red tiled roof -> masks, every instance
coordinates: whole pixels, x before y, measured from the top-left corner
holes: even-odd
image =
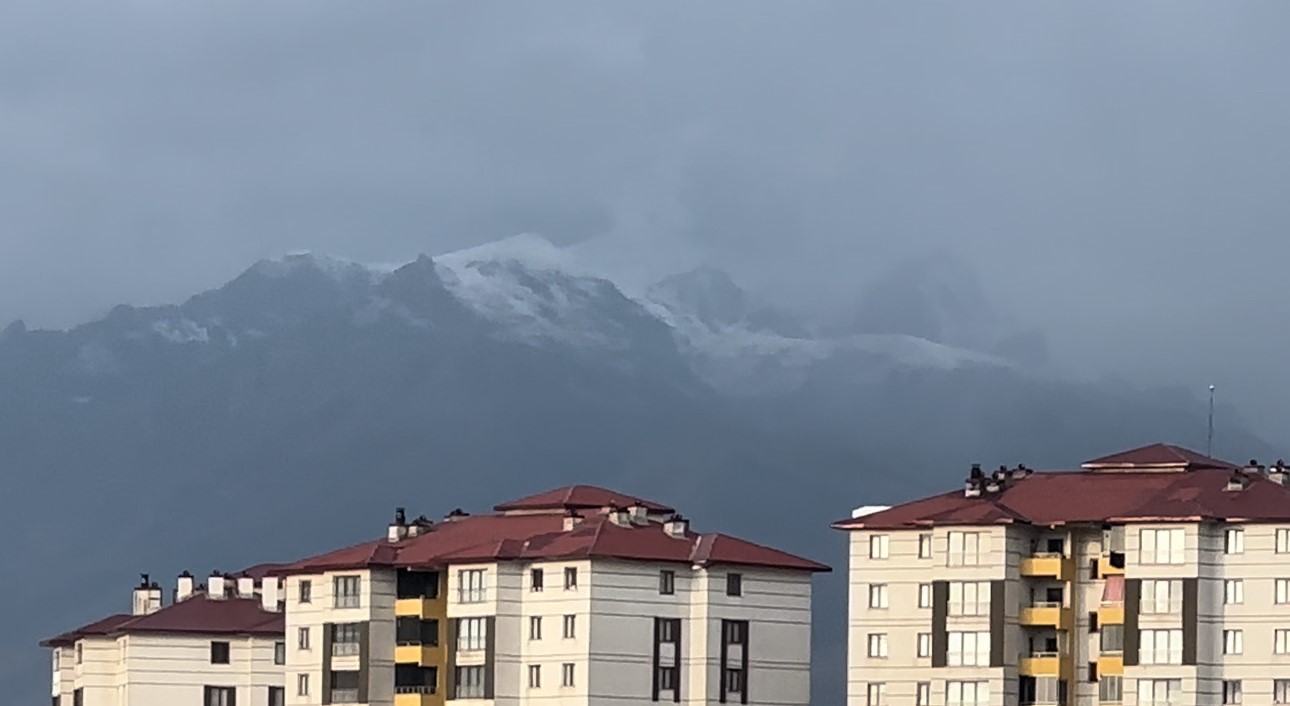
[[[674,509],[661,504],[598,487],[587,485],[574,485],[548,491],[503,503],[494,507],[495,512],[503,512],[545,510],[578,510],[606,508],[610,506],[624,508],[637,503],[645,507],[651,512],[660,513],[672,513]]]
[[[1085,462],[1082,467],[1086,469],[1108,470],[1121,469],[1125,470],[1154,468],[1195,470],[1200,469],[1233,469],[1233,465],[1178,446],[1159,443],[1115,454]]]
[[[842,520],[833,525],[840,529],[893,529],[948,525],[980,525],[1018,522],[1044,526],[1078,523],[1223,520],[1257,522],[1290,522],[1290,489],[1259,475],[1248,476],[1249,485],[1241,490],[1226,490],[1235,467],[1179,448],[1185,466],[1164,474],[1157,465],[1154,470],[1135,470],[1114,464],[1159,462],[1163,458],[1179,458],[1172,453],[1149,447],[1145,450],[1098,459],[1096,470],[1034,473],[1023,478],[1009,480],[1001,492],[966,498],[962,489],[914,501],[861,517]],[[1110,474],[1103,469],[1113,467],[1124,469]]]
[[[204,594],[197,594],[190,598],[165,607],[149,615],[135,616],[127,614],[118,614],[55,637],[40,643],[45,647],[67,646],[84,637],[142,633],[224,635],[281,636],[285,630],[284,616],[280,613],[263,610],[259,599],[241,598],[211,599]]]
[[[663,562],[742,565],[805,571],[828,571],[830,567],[791,554],[724,535],[687,533],[684,538],[669,537],[662,523],[622,526],[614,523],[604,512],[583,518],[577,526],[565,532],[563,511],[529,514],[497,514],[462,517],[437,524],[423,534],[394,543],[384,540],[375,540],[307,559],[275,571],[284,575],[380,566],[412,568],[439,567],[454,563],[505,561],[510,560],[535,561],[600,558]],[[501,507],[515,507],[511,502]]]
[[[234,575],[236,577],[246,577],[259,581],[267,576],[271,576],[275,570],[276,570],[288,565],[283,563],[262,563],[246,568]]]

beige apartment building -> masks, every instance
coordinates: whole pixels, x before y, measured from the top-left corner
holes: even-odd
[[[1290,703],[1290,490],[1286,465],[1237,467],[1175,446],[1155,445],[1090,461],[1074,472],[1035,472],[1022,466],[985,473],[974,466],[962,489],[893,507],[866,507],[834,526],[850,532],[848,706],[986,706],[1123,704],[1127,706],[1173,706]]]
[[[355,703],[377,706],[436,706],[455,702],[503,706],[551,704],[597,706],[647,703],[806,705],[810,702],[811,577],[825,565],[722,534],[696,533],[671,507],[591,486],[571,486],[501,504],[486,514],[451,513],[441,521],[409,520],[400,509],[384,537],[288,565],[274,572],[284,578],[287,705],[296,706]]]
[[[254,568],[234,577],[216,573],[203,585],[187,574],[180,577],[168,605],[162,587],[145,577],[133,593],[132,612],[113,615],[42,642],[52,653],[51,703],[55,706],[264,706],[284,705],[283,668],[286,652],[283,637],[283,616],[278,610],[276,580],[266,579]]]

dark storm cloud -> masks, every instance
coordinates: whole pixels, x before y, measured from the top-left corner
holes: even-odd
[[[1062,358],[1093,368],[1158,373],[1200,385],[1212,380],[1253,399],[1263,377],[1277,373],[1287,314],[1278,273],[1290,252],[1290,151],[1286,3],[1015,3],[636,3],[48,2],[4,2],[0,17],[0,320],[24,316],[36,324],[71,324],[115,302],[170,300],[224,280],[255,259],[303,247],[371,261],[396,261],[529,230],[566,242],[613,231],[699,243],[746,280],[797,299],[851,303],[860,281],[912,254],[954,250],[976,265],[994,298],[1048,329]]]

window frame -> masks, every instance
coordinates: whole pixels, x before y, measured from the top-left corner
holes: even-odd
[[[1236,706],[1242,703],[1243,699],[1243,689],[1242,680],[1232,680],[1222,679],[1221,696],[1221,704],[1224,706]]]
[[[333,609],[339,609],[362,608],[362,576],[358,574],[333,575],[332,585],[333,589]]]
[[[203,706],[236,706],[236,699],[237,691],[235,687],[206,685],[203,688]]]
[[[231,643],[228,641],[212,640],[209,645],[209,663],[213,665],[231,665]]]
[[[1242,579],[1224,579],[1224,605],[1240,605],[1244,604],[1244,593],[1243,589],[1244,583]]]
[[[563,572],[564,580],[564,590],[569,591],[577,590],[578,586],[578,571],[577,567],[565,567]]]
[[[297,586],[297,604],[312,604],[312,580],[308,579],[301,579]]]
[[[920,659],[931,658],[931,633],[917,633],[916,638],[916,657]]]
[[[728,572],[726,575],[726,595],[729,597],[743,597],[743,592],[742,573],[734,572]]]
[[[309,651],[312,649],[311,640],[311,630],[309,626],[298,627],[297,636],[298,651]]]
[[[299,673],[297,676],[297,696],[310,696],[310,675],[307,673]]]
[[[1235,555],[1244,554],[1245,549],[1244,545],[1245,535],[1244,529],[1239,527],[1225,529],[1224,537],[1224,553],[1227,555]]]
[[[576,614],[564,614],[562,622],[562,639],[569,640],[577,639],[577,618]]]
[[[886,682],[868,682],[866,686],[866,706],[886,706]]]
[[[529,641],[538,641],[542,640],[542,616],[530,616],[529,625]]]
[[[532,568],[530,571],[530,592],[543,592],[544,588],[544,572],[542,568]]]
[[[274,666],[281,666],[286,664],[286,641],[284,640],[274,642]]]
[[[1243,630],[1239,629],[1224,629],[1222,632],[1222,638],[1223,642],[1222,653],[1225,656],[1238,656],[1243,654]]]
[[[867,657],[870,659],[889,659],[889,640],[888,633],[868,633],[867,638]]]
[[[874,534],[869,536],[869,558],[872,560],[885,560],[890,558],[890,534]]]
[[[457,602],[461,604],[475,604],[487,602],[487,569],[481,568],[459,569],[457,577]]]
[[[541,689],[541,665],[528,665],[528,689],[533,690]]]
[[[569,663],[567,662],[562,664],[562,671],[561,688],[574,688],[576,685],[575,675],[576,675],[575,669],[576,667],[575,663]]]
[[[659,595],[675,595],[675,584],[676,572],[671,569],[661,569],[659,575]]]
[[[1187,538],[1185,528],[1169,527],[1155,528],[1149,527],[1139,530],[1139,563],[1143,565],[1182,565],[1186,563]],[[1162,560],[1161,553],[1166,555]]]
[[[884,610],[889,609],[889,597],[888,584],[882,583],[871,583],[869,586],[869,609],[874,610]]]
[[[476,652],[487,649],[488,631],[488,621],[486,617],[463,617],[458,620],[458,631],[456,648],[458,652]]]
[[[918,536],[918,559],[934,559],[933,543],[934,539],[932,533],[920,533]]]

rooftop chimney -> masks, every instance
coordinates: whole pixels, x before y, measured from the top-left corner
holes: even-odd
[[[1024,464],[1018,464],[1018,466],[1010,471],[1010,476],[1015,479],[1025,478],[1030,475],[1033,471],[1025,466]]]
[[[582,523],[583,517],[571,509],[565,515],[563,519],[563,528],[565,532],[570,531]]]
[[[207,593],[208,598],[217,599],[222,599],[226,598],[228,594],[224,575],[217,571],[213,571],[209,577]]]
[[[1250,478],[1247,473],[1248,469],[1235,469],[1232,473],[1225,488],[1228,491],[1238,491],[1243,490],[1251,483]]]
[[[242,576],[237,579],[237,594],[239,598],[255,598],[255,579],[249,576]]]
[[[964,497],[979,497],[982,491],[982,487],[984,483],[984,475],[979,464],[972,464],[968,478],[965,482],[964,493]]]
[[[1282,459],[1278,459],[1276,463],[1267,469],[1267,478],[1277,483],[1285,485],[1290,477],[1288,474],[1290,470]]]
[[[405,509],[402,507],[397,507],[395,513],[394,521],[389,525],[387,537],[389,542],[398,542],[406,538],[409,534],[406,520]]]
[[[1256,458],[1251,460],[1243,470],[1248,475],[1262,475],[1264,472],[1264,466],[1259,463]]]
[[[460,508],[456,508],[447,515],[445,517],[445,521],[456,521],[469,516],[469,514]]]
[[[279,610],[279,583],[277,577],[265,577],[261,583],[261,604],[263,610],[275,612]]]
[[[189,598],[193,595],[195,586],[194,583],[194,577],[186,570],[180,574],[178,578],[175,596],[175,601],[177,602],[185,600]]]
[[[433,527],[433,522],[424,515],[420,515],[416,520],[409,524],[408,529],[408,537],[416,537],[430,531]]]
[[[147,615],[155,612],[162,607],[162,588],[155,582],[151,582],[148,574],[141,574],[140,584],[133,590],[132,605],[132,615]]]
[[[673,538],[685,538],[687,532],[689,528],[689,521],[678,514],[670,517],[664,524],[664,529],[667,535]]]
[[[649,524],[648,510],[642,503],[632,503],[627,509],[630,519],[633,524],[643,526]]]
[[[628,511],[617,507],[610,507],[607,514],[611,523],[617,526],[624,527],[628,527],[632,526],[632,521]]]

